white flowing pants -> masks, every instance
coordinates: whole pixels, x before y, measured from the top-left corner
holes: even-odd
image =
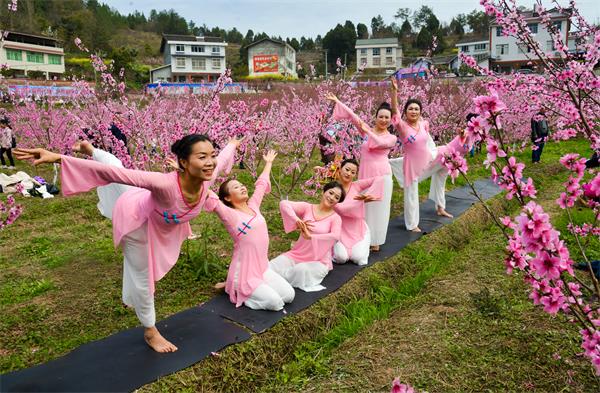
[[[364,265],[368,264],[368,260],[370,248],[371,239],[370,238],[370,232],[368,226],[366,228],[366,232],[362,240],[357,243],[352,247],[350,257],[348,254],[346,247],[339,241],[335,243],[333,251],[334,252],[333,261],[339,264],[344,264],[350,260],[358,265]]]
[[[257,310],[267,310],[278,311],[283,309],[285,303],[289,303],[293,301],[295,296],[295,292],[292,286],[281,276],[271,269],[270,268],[265,271],[263,276],[264,282],[255,289],[250,296],[244,303],[249,308]]]
[[[408,230],[412,230],[419,226],[419,195],[418,186],[419,182],[431,177],[431,182],[429,195],[429,199],[435,202],[437,208],[445,209],[446,205],[445,192],[445,183],[448,176],[448,172],[446,168],[442,166],[439,162],[433,161],[432,163],[418,179],[413,181],[410,185],[404,188],[404,209],[405,225]]]
[[[388,225],[389,223],[393,185],[392,174],[383,176],[384,180],[384,188],[382,198],[380,201],[374,201],[365,204],[365,220],[370,231],[370,246],[378,246],[384,244],[386,240]]]
[[[291,284],[291,286],[301,289],[307,292],[317,291],[326,288],[321,285],[322,281],[328,273],[328,268],[320,262],[301,262],[297,263],[292,259],[283,254],[270,261],[270,268],[277,273]]]
[[[153,294],[150,293],[148,275],[148,256],[147,223],[123,237],[121,244],[124,256],[123,275],[122,298],[124,304],[135,309],[136,315],[144,327],[149,328],[154,326],[156,320]],[[98,208],[103,216],[112,219],[112,211],[117,200],[125,191],[130,190],[131,186],[115,183],[96,188],[99,197]],[[96,161],[106,164],[123,167],[121,161],[111,153],[95,148],[91,157]]]

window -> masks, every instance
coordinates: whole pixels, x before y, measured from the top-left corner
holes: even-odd
[[[474,50],[486,50],[487,48],[487,44],[483,43],[485,44],[477,44],[474,46]]]
[[[58,65],[62,64],[61,57],[60,55],[53,55],[49,54],[48,57],[48,64],[51,64]]]
[[[185,50],[185,46],[182,44],[177,44],[176,47],[176,52],[184,52]]]
[[[474,57],[478,63],[479,62],[486,60],[489,57],[488,54],[479,54],[474,56]]]
[[[28,62],[39,63],[44,63],[44,57],[43,53],[35,52],[27,52],[27,60]]]
[[[191,48],[192,53],[204,53],[204,51],[205,51],[203,46],[195,45],[194,44]]]
[[[367,64],[367,58],[361,58],[359,64],[360,64],[364,66],[368,65]]]
[[[178,77],[178,81],[181,82],[186,82],[186,77],[185,75],[181,75]]]
[[[538,23],[529,23],[531,24],[527,24],[527,26],[530,30],[532,34],[537,34],[538,32]]]
[[[502,27],[497,27],[496,30],[496,36],[499,37],[503,35],[503,32]]]
[[[290,60],[286,60],[286,64],[288,69],[291,70],[293,70],[294,66],[293,68],[293,64]]]
[[[220,47],[212,47],[212,53],[215,54],[219,54],[220,52]]]
[[[380,66],[381,64],[381,59],[379,58],[374,58],[373,61],[373,65],[376,66]]]
[[[22,53],[20,50],[6,49],[7,60],[20,61],[22,61]]]
[[[554,23],[553,21],[553,26],[559,31],[561,31],[562,25],[562,21],[555,21]]]
[[[393,57],[386,57],[386,65],[392,65],[393,63]]]
[[[527,44],[521,43],[519,44],[517,44],[519,49],[519,52],[523,54],[532,52],[531,51],[531,50]]]
[[[212,61],[212,68],[220,68],[221,66],[221,59],[217,58],[213,58]]]
[[[183,57],[177,57],[176,60],[176,68],[185,68],[186,66],[186,59]]]
[[[555,51],[556,49],[556,48],[553,41],[552,40],[548,40],[546,43],[546,50],[549,51]]]
[[[206,68],[206,60],[203,58],[196,58],[192,59],[192,69],[195,70],[205,70]]]
[[[507,55],[508,53],[508,44],[503,44],[499,45],[496,45],[496,55]]]
[[[360,51],[361,56],[362,55],[366,55],[367,54],[367,50],[366,48],[362,48]]]
[[[469,46],[467,45],[465,45],[461,47],[461,51],[464,52],[469,52],[470,50],[469,51]]]
[[[386,54],[392,54],[392,48],[386,48]]]
[[[373,56],[380,56],[380,48],[373,48]]]

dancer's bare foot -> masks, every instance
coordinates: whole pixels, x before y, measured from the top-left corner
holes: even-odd
[[[73,151],[81,153],[85,155],[91,156],[93,153],[94,148],[92,144],[88,141],[82,140],[83,141],[78,141],[74,143],[72,147]]]
[[[422,232],[422,231],[419,227],[416,227],[410,231],[414,232]]]
[[[378,252],[380,251],[380,247],[378,246],[370,246],[370,251],[373,252]]]
[[[453,218],[453,215],[447,212],[445,209],[437,207],[437,215],[446,217],[451,218]]]
[[[215,284],[214,287],[215,290],[220,290],[224,288],[225,288],[226,284],[225,282],[219,282]]]
[[[174,352],[179,349],[161,335],[156,327],[151,328],[146,328],[144,332],[144,338],[146,342],[151,348],[157,352],[162,353]]]

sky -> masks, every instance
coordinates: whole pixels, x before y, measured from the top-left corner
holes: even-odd
[[[173,9],[187,20],[193,20],[198,27],[204,24],[211,28],[216,26],[229,30],[235,26],[244,36],[249,28],[256,32],[264,32],[270,35],[293,38],[323,36],[338,23],[344,24],[347,19],[356,24],[363,23],[370,28],[371,18],[380,14],[388,25],[395,21],[394,15],[398,9],[406,7],[416,10],[423,5],[431,7],[438,18],[443,22],[450,22],[453,16],[462,13],[468,13],[474,9],[482,10],[478,0],[443,0],[431,1],[415,0],[411,1],[401,0],[268,0],[177,0],[169,2],[162,0],[99,0],[123,14],[128,14],[137,10],[148,16],[152,9],[160,10]],[[578,0],[578,7],[589,22],[600,23],[600,0]],[[534,0],[517,0],[517,4],[531,8]],[[561,0],[561,4],[568,4],[566,0]],[[550,2],[544,1],[545,6],[549,6]]]

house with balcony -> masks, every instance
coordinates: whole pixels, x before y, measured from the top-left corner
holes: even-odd
[[[28,76],[31,72],[42,73],[46,79],[60,78],[65,71],[64,58],[64,51],[59,40],[52,37],[7,31],[4,40],[0,41],[0,64],[7,64],[16,76]]]
[[[355,44],[357,64],[357,72],[360,68],[369,69],[389,69],[393,72],[402,67],[402,50],[397,38],[376,38],[372,39],[357,39]]]
[[[163,34],[160,51],[164,58],[164,65],[160,67],[150,70],[150,83],[165,82],[194,83],[208,83],[215,82],[226,69],[226,51],[227,43],[220,37],[199,37],[192,35],[181,35]]]
[[[458,48],[458,52],[473,57],[481,68],[489,68],[490,48],[490,44],[489,37],[485,37],[477,37],[465,38],[457,42],[456,47]],[[459,56],[457,59],[457,66],[459,70],[462,63]]]
[[[507,73],[517,71],[521,69],[535,69],[536,63],[540,60],[536,60],[534,55],[529,53],[529,50],[526,45],[518,44],[517,38],[503,35],[502,27],[492,21],[490,25],[490,69],[497,72]],[[542,50],[551,58],[559,59],[561,54],[554,48],[554,43],[546,26],[541,20],[539,13],[535,10],[531,10],[523,11],[522,14],[532,34],[539,43]],[[570,15],[568,10],[559,10],[555,8],[549,11],[552,24],[559,32],[562,36],[563,42],[567,43],[568,41],[570,26]]]

